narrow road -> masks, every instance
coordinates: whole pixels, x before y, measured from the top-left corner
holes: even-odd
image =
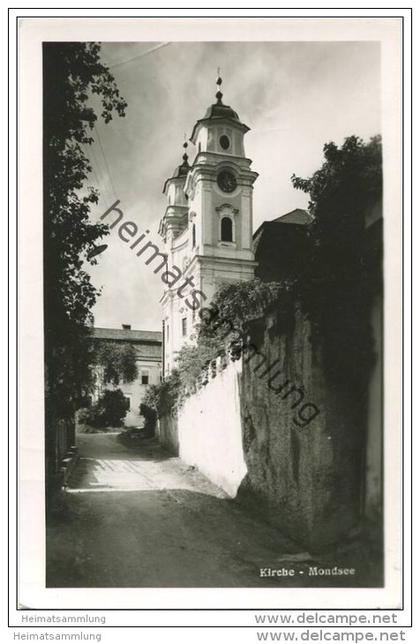
[[[274,528],[249,514],[197,471],[163,450],[155,440],[144,440],[142,446],[133,449],[125,446],[116,433],[79,434],[78,441],[81,457],[73,476],[71,487],[64,496],[62,508],[47,525],[47,587],[256,587],[313,585],[307,577],[305,557],[296,545],[286,539]],[[260,568],[277,568],[296,568],[296,577],[260,577]]]

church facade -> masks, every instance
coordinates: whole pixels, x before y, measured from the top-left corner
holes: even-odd
[[[248,281],[254,277],[256,265],[253,248],[253,184],[259,175],[251,169],[251,160],[245,155],[244,138],[249,129],[240,119],[237,113],[222,101],[221,78],[217,79],[216,103],[210,106],[204,116],[195,123],[190,140],[195,148],[195,157],[191,165],[185,151],[183,162],[165,182],[163,191],[167,199],[166,211],[160,223],[159,232],[164,240],[168,271],[182,270],[183,287],[168,285],[161,300],[162,305],[164,358],[163,372],[166,376],[174,366],[177,354],[182,346],[191,340],[195,325],[199,320],[197,313],[199,309],[209,303],[220,285],[227,282]]]

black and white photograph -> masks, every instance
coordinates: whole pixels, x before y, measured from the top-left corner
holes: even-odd
[[[24,92],[41,111],[34,133],[43,151],[39,163],[41,206],[32,243],[42,261],[41,335],[37,379],[43,393],[33,448],[43,452],[42,518],[45,534],[42,568],[45,587],[53,600],[70,590],[109,589],[107,607],[112,606],[112,591],[136,589],[248,589],[274,592],[304,593],[312,589],[336,592],[337,603],[345,590],[369,591],[367,605],[379,606],[388,581],[387,564],[399,579],[398,545],[391,541],[399,531],[399,507],[386,515],[386,480],[399,495],[401,425],[385,423],[386,329],[392,328],[398,345],[399,309],[388,314],[386,266],[392,266],[397,281],[400,268],[399,248],[391,257],[383,241],[391,229],[400,234],[401,216],[393,174],[386,165],[399,121],[389,124],[392,100],[397,114],[400,96],[384,92],[384,69],[390,57],[373,24],[370,38],[362,17],[359,39],[356,19],[350,38],[341,33],[342,21],[324,37],[315,24],[310,38],[304,19],[278,25],[284,29],[274,38],[265,20],[251,29],[225,20],[180,20],[159,33],[160,18],[134,38],[135,21],[124,37],[116,18],[102,39],[74,26],[67,36],[64,17],[51,26],[40,47],[40,84]],[[384,25],[398,45],[399,27],[397,19]],[[31,82],[21,56],[22,82]],[[399,62],[396,58],[393,79],[399,78]],[[394,360],[396,378],[399,373],[399,355]]]

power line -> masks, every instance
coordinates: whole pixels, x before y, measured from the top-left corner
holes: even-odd
[[[126,64],[143,57],[148,55],[158,50],[171,44],[173,43],[169,42],[164,42],[151,49],[141,53],[127,60],[119,62],[109,66],[110,69],[115,69],[115,68]]]
[[[99,131],[95,124],[94,123],[94,128],[96,135],[97,133],[97,138],[104,162],[110,185],[114,194],[115,199],[118,200],[117,194],[115,188],[110,170],[102,144],[100,136]]]
[[[110,191],[110,182],[107,176],[106,170],[104,167],[104,161],[99,158],[100,155],[95,151],[98,146],[97,141],[93,141],[95,142],[90,145],[88,153],[93,169],[95,176],[97,180],[98,188],[100,195],[105,199],[109,201],[113,201],[113,194],[111,189]]]
[[[88,152],[92,166],[95,177],[96,178],[100,195],[111,202],[113,201],[112,194],[109,189],[109,182],[106,178],[106,172],[103,168],[103,161],[101,165],[95,151],[96,144],[91,146]],[[97,172],[95,169],[96,166]]]
[[[99,130],[94,123],[94,130],[97,136],[97,139],[104,162],[105,173],[108,177],[109,184],[111,187],[114,194],[115,199],[118,200],[118,199],[109,165],[105,154],[100,135]],[[117,67],[124,65],[153,53],[158,50],[172,44],[171,42],[163,42],[152,48],[124,61],[119,62],[109,66],[110,69],[114,69]],[[97,163],[98,167],[101,165]],[[105,180],[105,187],[107,182]]]
[[[95,167],[96,165],[99,169],[99,165],[98,165],[92,148],[91,148],[86,151],[89,161],[91,168],[91,172],[93,172],[94,177],[99,188],[100,182],[99,177],[97,172],[96,171]]]

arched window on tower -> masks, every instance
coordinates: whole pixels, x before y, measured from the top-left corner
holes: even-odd
[[[231,218],[229,217],[223,217],[221,220],[221,241],[230,242],[234,241],[233,240],[233,223]]]
[[[192,247],[194,248],[196,245],[196,228],[194,223],[192,226]]]

